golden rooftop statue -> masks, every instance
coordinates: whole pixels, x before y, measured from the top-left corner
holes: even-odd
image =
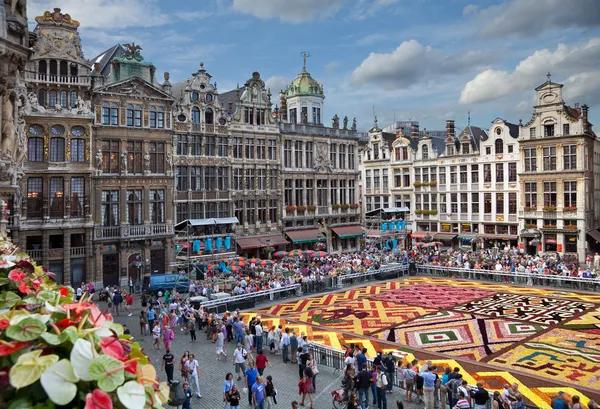
[[[72,19],[69,14],[62,14],[60,8],[54,8],[53,12],[47,11],[44,12],[43,16],[39,16],[34,19],[38,23],[43,23],[50,22],[59,25],[69,25],[75,27],[79,27],[80,23],[77,21]]]

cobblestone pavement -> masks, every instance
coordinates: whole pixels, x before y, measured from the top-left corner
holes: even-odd
[[[234,347],[233,343],[226,343],[225,350],[228,356],[227,361],[217,361],[214,344],[207,339],[203,331],[196,331],[197,341],[191,342],[189,336],[178,330],[172,345],[172,351],[176,358],[175,375],[175,380],[179,380],[179,360],[184,351],[188,350],[195,355],[200,367],[200,386],[202,398],[193,398],[192,409],[215,409],[223,407],[222,391],[223,383],[226,373],[235,371],[231,360]],[[278,405],[272,405],[272,409],[282,408],[286,409],[291,408],[291,402],[295,400],[300,401],[297,384],[299,380],[298,364],[284,364],[280,355],[271,355],[267,352],[268,357],[273,367],[265,370],[264,376],[271,375],[278,393],[277,399]],[[153,362],[159,374],[160,380],[166,380],[166,374],[161,368],[164,348],[161,344],[161,352],[152,349],[152,335],[141,336],[138,317],[141,308],[139,298],[136,296],[131,318],[122,312],[119,316],[115,316],[115,321],[127,325],[135,339],[142,346]],[[331,368],[319,365],[319,373],[316,379],[316,392],[313,396],[313,408],[318,409],[329,409],[333,407],[330,392],[341,387],[342,372],[336,372]],[[400,399],[400,390],[395,388],[394,393],[388,396],[388,409],[396,409],[396,400]],[[250,408],[247,395],[242,394],[240,408]],[[404,409],[416,409],[424,406],[410,403]],[[236,383],[241,390],[243,386],[243,379]],[[307,399],[305,403],[307,408],[311,407]],[[106,309],[106,303],[102,302],[101,307]]]

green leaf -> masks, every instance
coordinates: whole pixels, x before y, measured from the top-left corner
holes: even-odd
[[[2,292],[0,295],[0,309],[7,309],[11,308],[17,304],[21,299],[16,293],[9,291],[5,291],[7,292]]]
[[[79,339],[77,331],[77,328],[73,326],[69,327],[67,327],[62,333],[62,334],[66,334],[68,338],[71,342],[73,344],[75,344],[78,339]]]
[[[116,332],[118,336],[123,335],[124,333],[124,329],[122,325],[118,323],[111,323],[113,324],[109,327]]]
[[[33,409],[33,405],[28,399],[24,398],[20,398],[11,402],[11,403],[8,408],[9,409]]]
[[[98,386],[105,392],[112,392],[124,383],[124,366],[122,362],[109,356],[101,355],[90,364],[89,371],[90,377],[98,382]]]
[[[36,382],[48,368],[58,361],[58,356],[53,354],[51,355],[41,356],[43,350],[36,350],[20,356],[15,364],[10,370],[9,379],[12,386],[18,389],[28,386]]]
[[[33,295],[32,295],[24,298],[23,301],[25,304],[34,305],[39,304],[43,304],[44,302],[42,299],[38,298]]]
[[[130,359],[139,358],[138,364],[140,365],[144,365],[148,364],[148,359],[146,355],[142,352],[140,348],[139,343],[136,343],[132,344],[131,349],[129,356]]]
[[[122,404],[128,409],[135,409],[140,408],[144,406],[146,401],[145,390],[143,386],[135,381],[130,381],[121,386],[117,390],[117,394]]]
[[[54,302],[56,299],[57,293],[52,291],[41,291],[37,293],[37,297],[43,300],[43,301]]]
[[[49,332],[45,332],[41,334],[41,337],[47,344],[55,346],[59,345],[63,343],[68,340],[68,335],[64,332],[59,335]]]
[[[11,325],[6,331],[7,336],[15,340],[20,341],[31,341],[39,338],[42,333],[46,332],[46,325],[34,318],[27,318],[22,320],[15,325]]]
[[[75,373],[73,367],[68,359],[62,359],[51,366],[41,375],[41,385],[51,401],[58,405],[62,406],[66,405],[74,399],[77,393],[77,383],[79,379]]]
[[[6,284],[10,283],[10,280],[7,278],[0,278],[0,286],[6,285]]]

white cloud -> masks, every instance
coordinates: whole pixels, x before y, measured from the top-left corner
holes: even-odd
[[[192,21],[205,19],[212,16],[213,14],[212,12],[204,10],[199,10],[195,11],[184,11],[176,12],[175,15],[178,18],[185,21]]]
[[[54,7],[60,7],[65,14],[70,14],[72,18],[80,22],[83,28],[96,28],[105,29],[110,28],[143,27],[160,26],[170,22],[167,15],[162,13],[157,4],[156,0],[55,0],[50,7],[47,0],[33,0],[28,3],[28,13],[31,19]]]
[[[290,84],[291,80],[282,76],[271,76],[265,80],[265,84],[266,88],[271,89],[271,93],[277,98],[273,98],[273,101],[278,101],[278,96],[280,91],[285,90],[288,85]]]
[[[385,34],[381,33],[373,33],[365,36],[359,39],[356,43],[356,44],[361,46],[370,45],[386,40],[389,37]]]
[[[332,16],[339,11],[342,0],[329,0],[327,1],[319,0],[233,0],[233,9],[239,12],[252,15],[261,19],[279,19],[282,21],[292,23],[300,23],[316,19],[321,19]]]
[[[487,21],[482,31],[484,35],[493,37],[514,34],[519,34],[533,37],[553,28],[560,29],[575,27],[587,27],[600,26],[600,8],[598,0],[578,0],[572,3],[568,3],[563,0],[511,0],[497,6],[492,6],[481,11],[480,17]]]
[[[465,85],[461,93],[459,102],[463,104],[469,104],[497,99],[518,92],[533,88],[545,80],[545,74],[549,71],[563,78],[569,76],[575,84],[582,82],[582,78],[576,76],[584,72],[595,72],[600,64],[600,38],[593,38],[586,43],[578,45],[571,45],[559,44],[555,50],[544,49],[535,51],[532,55],[521,61],[512,72],[493,69],[488,69],[480,73]]]
[[[469,4],[465,7],[464,8],[462,13],[464,17],[465,16],[476,13],[478,9],[478,6],[473,4]]]
[[[428,46],[424,46],[414,39],[401,43],[392,53],[371,53],[352,73],[350,79],[353,84],[376,84],[389,90],[409,88],[418,83],[438,80],[445,76],[451,76],[482,65],[488,61],[489,57],[486,53],[475,51],[464,52],[455,54],[449,54],[444,51]]]

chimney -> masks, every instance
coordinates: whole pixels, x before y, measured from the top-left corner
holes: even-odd
[[[588,114],[589,108],[587,104],[585,104],[581,106],[581,110],[583,122],[583,130],[584,132],[588,132],[589,131]]]
[[[411,127],[411,139],[418,139],[420,135],[419,130],[419,125],[417,124],[412,124]]]
[[[453,120],[446,120],[446,131],[447,137],[451,137],[454,138],[455,136],[455,121]]]

